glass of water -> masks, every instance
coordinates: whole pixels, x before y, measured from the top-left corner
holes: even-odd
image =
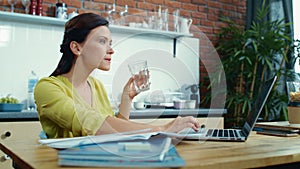
[[[129,64],[128,66],[132,76],[133,76],[134,80],[134,82],[135,88],[138,93],[142,91],[145,91],[150,89],[149,71],[148,67],[147,62],[146,60],[138,60],[140,61],[136,61]]]

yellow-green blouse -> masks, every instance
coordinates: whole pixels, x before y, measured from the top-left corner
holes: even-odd
[[[107,116],[114,116],[106,91],[102,83],[98,80],[89,76],[88,81],[92,90],[92,106],[88,105],[79,95],[68,79],[62,76],[58,76],[56,77],[52,76],[50,77],[42,78],[37,84],[34,91],[34,95],[40,122],[45,133],[47,134],[48,138],[61,138],[83,136],[90,135],[94,135],[101,126]]]

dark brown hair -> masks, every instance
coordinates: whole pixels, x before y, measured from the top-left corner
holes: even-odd
[[[59,62],[57,67],[50,76],[56,76],[69,72],[72,66],[75,62],[75,57],[73,53],[70,48],[70,44],[72,41],[76,41],[78,43],[82,43],[90,32],[93,29],[100,26],[108,26],[109,22],[105,19],[99,15],[92,13],[84,13],[75,17],[68,21],[65,25],[65,30],[62,44],[60,46],[60,52],[63,54]]]

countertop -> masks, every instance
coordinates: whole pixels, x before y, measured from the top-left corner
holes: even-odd
[[[214,109],[200,108],[198,109],[152,109],[136,110],[132,110],[131,113],[130,117],[131,119],[142,118],[167,118],[181,116],[186,116],[205,117],[221,117],[228,112],[227,111],[226,109]]]
[[[226,109],[211,109],[201,108],[199,109],[154,109],[136,110],[132,110],[131,113],[130,118],[132,119],[147,118],[168,118],[175,117],[179,115],[182,116],[186,116],[205,117],[221,117],[228,112],[227,111]],[[38,113],[35,111],[23,111],[21,112],[0,112],[0,122],[15,121],[38,121]]]
[[[38,118],[38,113],[35,111],[23,111],[21,112],[0,112],[0,122],[13,121],[36,121],[40,120]]]

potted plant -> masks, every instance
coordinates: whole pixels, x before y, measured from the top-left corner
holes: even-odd
[[[227,87],[226,94],[226,102],[225,104],[228,112],[225,118],[227,124],[228,124],[238,127],[243,123],[251,108],[265,80],[266,80],[272,76],[277,75],[279,79],[271,93],[263,110],[261,118],[265,121],[276,120],[287,120],[287,105],[288,99],[286,93],[277,89],[285,87],[285,80],[283,78],[291,75],[291,70],[284,65],[293,61],[287,57],[295,48],[293,41],[289,36],[288,27],[291,23],[284,23],[284,20],[267,21],[263,19],[268,16],[269,7],[264,5],[258,11],[256,18],[256,22],[253,22],[250,29],[246,30],[229,19],[223,19],[227,24],[228,26],[221,29],[219,35],[219,39],[216,45],[216,48],[221,58],[223,68],[215,72],[217,74],[213,77],[219,77],[220,73],[225,71]],[[203,103],[208,103],[215,96],[210,95],[206,95],[202,100]],[[220,83],[219,78],[210,79],[210,84],[215,83]]]

